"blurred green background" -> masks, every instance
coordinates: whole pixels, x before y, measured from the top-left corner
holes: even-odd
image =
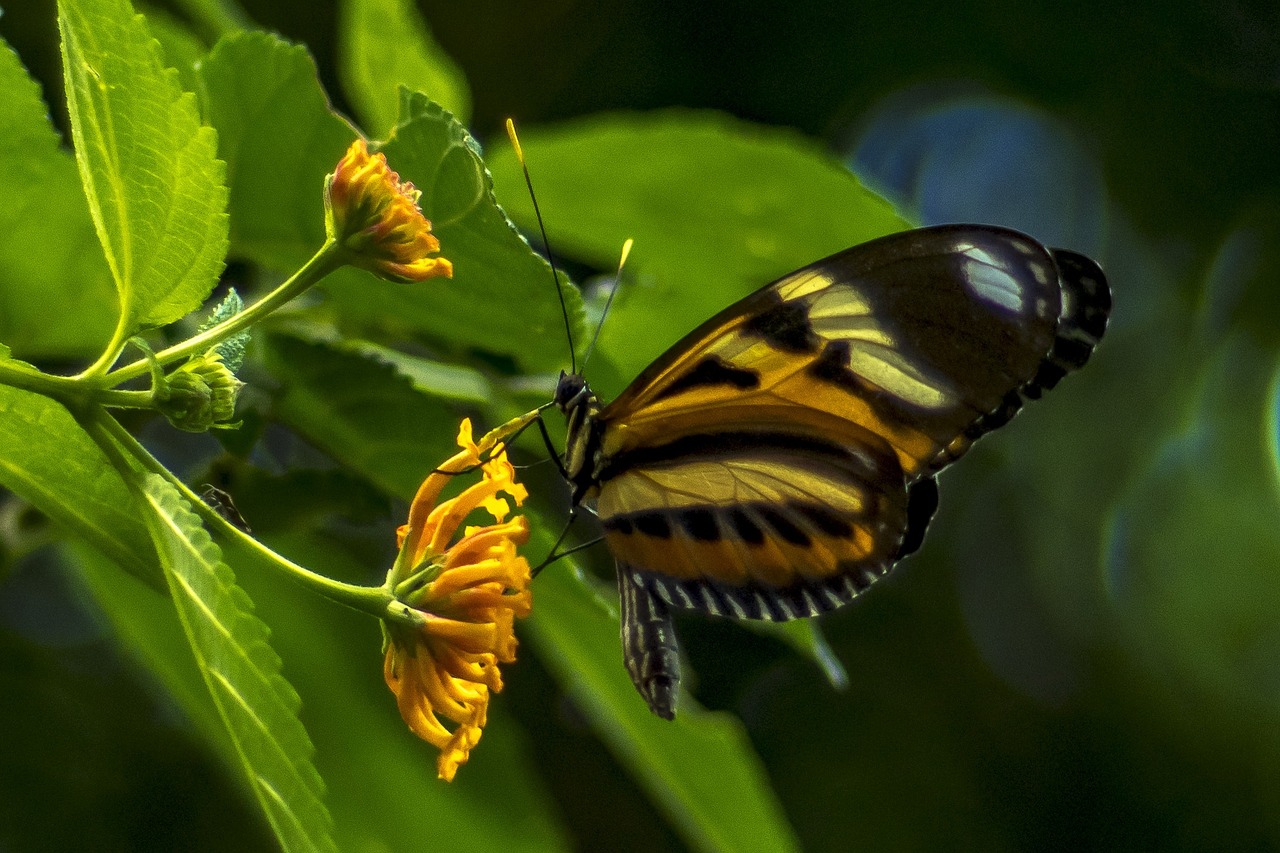
[[[740,717],[805,850],[1236,850],[1280,848],[1280,373],[1280,8],[1273,3],[919,3],[915,4],[557,2],[420,3],[439,41],[471,81],[474,135],[497,145],[509,114],[530,134],[603,111],[705,106],[757,123],[794,128],[848,162],[861,178],[917,222],[980,221],[1010,225],[1100,259],[1116,299],[1110,331],[1091,365],[943,475],[941,509],[923,549],[862,600],[821,622],[851,682],[837,693],[814,665],[775,640],[697,616],[680,620],[698,699]],[[260,820],[175,706],[115,648],[109,628],[75,582],[63,580],[38,517],[9,500],[0,518],[6,552],[0,587],[0,732],[0,850],[65,850],[87,838],[103,850],[271,849]],[[601,742],[535,655],[523,654],[498,702],[504,712],[463,774],[478,777],[466,791],[496,823],[530,821],[546,844],[593,850],[681,849],[682,839]],[[334,3],[244,1],[252,21],[310,47],[340,110]],[[326,533],[382,561],[377,538],[403,509],[335,474],[311,490],[343,511]],[[5,5],[0,31],[52,93],[60,85],[53,2],[24,0]],[[569,186],[549,176],[544,207],[552,239],[584,275],[603,263],[557,235],[557,218],[610,201],[608,177],[596,184]],[[485,750],[514,737],[532,767],[531,802],[484,804]],[[191,457],[190,441],[155,428],[144,439],[178,469]],[[427,812],[411,849],[461,848]],[[244,580],[273,627],[270,594]],[[289,669],[301,692],[325,673]],[[806,197],[787,199],[801,217]]]

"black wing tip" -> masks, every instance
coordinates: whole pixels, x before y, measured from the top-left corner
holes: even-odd
[[[1055,352],[1061,347],[1071,369],[1081,367],[1105,334],[1112,305],[1112,296],[1106,276],[1099,264],[1087,256],[1070,250],[1054,248],[1051,252],[1059,271],[1063,297],[1063,306],[1059,322],[1058,339]]]

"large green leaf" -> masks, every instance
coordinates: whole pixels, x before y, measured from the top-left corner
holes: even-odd
[[[168,324],[198,307],[216,282],[227,248],[226,193],[213,130],[200,124],[194,98],[178,88],[176,73],[164,67],[158,46],[126,0],[61,0],[59,17],[68,103],[81,176],[95,225],[120,297],[123,331]]]
[[[391,495],[412,496],[426,473],[456,450],[457,417],[442,404],[414,389],[410,379],[382,360],[345,352],[333,346],[273,335],[265,349],[266,363],[282,385],[274,407],[275,414],[319,447],[368,478]]]
[[[115,297],[109,273],[97,241],[72,157],[59,148],[59,139],[51,124],[37,84],[29,77],[10,48],[0,40],[0,196],[5,200],[0,209],[0,339],[25,358],[87,356],[98,353],[109,339],[115,319]]]
[[[442,242],[442,253],[454,263],[455,278],[410,285],[382,281],[363,271],[343,270],[325,279],[338,318],[346,326],[402,336],[420,334],[451,350],[481,349],[503,357],[526,370],[551,370],[566,362],[561,315],[547,264],[531,250],[492,199],[489,176],[466,129],[423,96],[405,96],[399,128],[384,149],[392,168],[423,191],[421,206]],[[357,133],[331,111],[306,50],[263,34],[239,33],[220,40],[200,69],[210,122],[220,131],[220,152],[230,170],[233,252],[283,272],[292,272],[316,251],[323,239],[322,183]],[[564,291],[574,323],[580,327],[580,302],[574,289],[566,284]]]
[[[683,695],[676,720],[668,722],[655,716],[638,696],[620,661],[618,618],[606,610],[570,565],[559,565],[540,575],[535,587],[535,608],[528,622],[539,655],[593,722],[600,736],[629,768],[691,846],[703,850],[794,850],[800,848],[741,724],[729,714],[704,712]],[[551,537],[541,536],[543,547],[551,545]]]
[[[324,784],[311,762],[313,751],[309,736],[297,718],[299,701],[296,693],[280,673],[281,662],[268,643],[268,628],[253,614],[248,596],[238,587],[221,554],[185,500],[170,483],[156,473],[143,475],[143,491],[148,510],[143,517],[155,543],[187,640],[194,652],[202,675],[230,737],[250,787],[285,851],[337,850],[331,838],[331,820],[322,800]]]
[[[288,274],[295,270],[319,248],[324,238],[323,182],[357,134],[351,126],[332,111],[317,79],[315,66],[306,49],[262,32],[238,32],[220,39],[200,67],[202,105],[212,126],[218,130],[219,156],[226,162],[230,195],[232,253]]]
[[[703,319],[769,281],[800,266],[860,242],[909,227],[883,199],[866,189],[838,160],[794,132],[751,125],[713,112],[668,111],[644,114],[596,116],[557,127],[522,130],[522,141],[554,249],[608,270],[616,265],[619,249],[628,237],[636,241],[629,263],[634,281],[626,281],[600,336],[600,350],[617,366],[618,377],[594,376],[596,386],[609,394]],[[499,197],[525,227],[533,227],[532,211],[515,156],[504,147],[488,157]]]
[[[369,133],[384,138],[397,122],[399,114],[399,86],[424,93],[465,125],[470,117],[471,95],[466,79],[461,70],[436,42],[414,3],[409,0],[344,0],[341,4],[342,22],[339,28],[341,55],[340,70],[347,95],[354,102]]]
[[[0,483],[45,513],[66,530],[90,544],[122,568],[160,590],[164,586],[146,529],[138,518],[136,504],[126,486],[102,453],[62,405],[40,395],[0,384]]]
[[[149,587],[120,572],[118,567],[99,553],[79,542],[68,542],[61,548],[68,563],[86,586],[86,591],[107,618],[121,646],[134,655],[193,723],[204,738],[217,749],[230,772],[238,772],[238,760],[234,746],[214,706],[209,700],[209,693],[168,590]]]

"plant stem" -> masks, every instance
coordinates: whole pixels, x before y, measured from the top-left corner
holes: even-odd
[[[334,240],[327,240],[311,259],[291,277],[262,299],[228,319],[188,339],[155,354],[156,363],[164,364],[206,351],[225,339],[244,330],[309,288],[342,264],[340,247]],[[107,374],[103,379],[105,385],[114,386],[146,373],[149,369],[147,359],[142,359]]]
[[[103,409],[99,408],[90,414],[94,426],[105,434],[113,445],[123,448],[147,469],[165,478],[186,498],[208,527],[254,552],[264,563],[317,593],[338,603],[383,619],[389,619],[416,627],[419,620],[410,608],[399,602],[384,588],[363,586],[341,582],[302,567],[283,557],[230,523],[210,507],[148,452],[131,434]]]
[[[121,301],[120,312],[112,338],[96,361],[76,378],[82,380],[91,380],[99,377],[106,373],[119,357],[130,335],[130,320],[125,305]]]
[[[125,391],[99,388],[90,382],[77,378],[48,374],[17,361],[0,361],[0,383],[44,395],[60,401],[72,408],[78,408],[92,403],[123,408],[152,408],[152,396],[150,391]]]

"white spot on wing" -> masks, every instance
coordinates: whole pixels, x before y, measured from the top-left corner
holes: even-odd
[[[1000,266],[985,250],[972,248],[965,251],[966,259],[963,263],[964,280],[970,291],[979,299],[1019,315],[1026,311],[1025,294],[1009,271]]]

